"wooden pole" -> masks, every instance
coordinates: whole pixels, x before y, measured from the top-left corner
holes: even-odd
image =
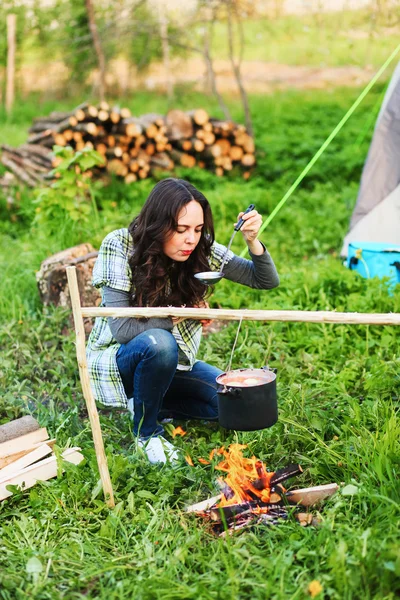
[[[6,87],[6,101],[5,105],[7,114],[11,112],[14,102],[14,97],[15,91],[14,87],[15,75],[15,60],[16,38],[16,14],[7,14],[7,64]]]
[[[220,309],[168,307],[139,308],[135,307],[125,308],[109,308],[83,307],[81,311],[82,317],[111,317],[115,318],[126,317],[182,317],[194,319],[244,320],[298,322],[323,323],[371,325],[400,325],[400,313],[352,313],[329,311],[307,311],[285,310],[242,310]]]
[[[72,266],[66,268],[69,289],[74,320],[76,336],[76,350],[81,384],[89,416],[92,432],[99,471],[105,497],[108,506],[114,507],[115,505],[112,485],[108,468],[104,447],[99,417],[93,394],[91,389],[86,356],[86,349],[84,325],[80,300],[76,271],[76,267]]]

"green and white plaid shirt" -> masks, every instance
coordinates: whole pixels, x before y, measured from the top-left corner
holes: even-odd
[[[98,317],[90,334],[86,350],[91,386],[95,399],[103,405],[115,407],[127,407],[127,399],[121,377],[117,366],[116,357],[120,345],[113,337],[109,326],[107,317]],[[127,292],[131,291],[132,283],[132,274],[128,260],[133,249],[132,238],[126,228],[111,232],[104,240],[100,248],[98,257],[94,266],[92,283],[97,288],[108,287]],[[190,370],[196,361],[196,357],[201,340],[202,326],[198,320],[186,319],[173,327],[172,334],[176,339],[179,351],[179,362],[178,369]],[[209,262],[210,270],[219,271],[226,247],[215,242],[213,245]],[[230,252],[228,256],[228,262],[233,258],[234,254]]]

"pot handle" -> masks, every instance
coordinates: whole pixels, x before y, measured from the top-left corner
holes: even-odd
[[[266,365],[262,367],[262,370],[266,371],[270,371],[274,373],[275,374],[276,374],[278,369],[276,368],[272,368],[267,365]]]
[[[237,387],[230,387],[223,385],[219,384],[217,388],[217,393],[220,394],[231,394],[240,395],[241,393],[241,388]]]

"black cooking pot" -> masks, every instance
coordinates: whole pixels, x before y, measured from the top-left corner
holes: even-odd
[[[276,372],[268,367],[258,369],[240,369],[223,373],[216,378],[218,399],[219,423],[223,428],[243,431],[254,431],[270,427],[276,423],[278,418],[276,383]]]

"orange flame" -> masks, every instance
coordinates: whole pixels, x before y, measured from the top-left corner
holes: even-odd
[[[233,491],[233,497],[228,499],[223,492],[219,506],[226,506],[254,500],[255,496],[263,502],[269,502],[270,496],[270,481],[275,472],[267,472],[265,465],[255,457],[249,458],[244,457],[242,451],[248,446],[240,444],[231,444],[228,449],[221,452],[226,459],[216,466],[217,469],[224,471],[228,474],[224,481],[227,486]]]

